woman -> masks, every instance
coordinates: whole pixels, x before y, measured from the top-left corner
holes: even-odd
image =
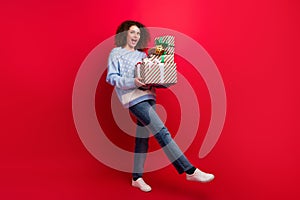
[[[203,172],[192,165],[179,148],[172,138],[168,130],[155,111],[155,103],[156,97],[155,92],[155,88],[152,87],[148,88],[142,83],[140,79],[134,77],[135,64],[141,61],[147,54],[140,50],[146,48],[147,44],[150,39],[149,33],[143,24],[133,21],[125,21],[118,27],[115,39],[116,47],[111,51],[108,62],[108,72],[106,80],[109,83],[114,86],[118,97],[124,107],[129,108],[130,112],[137,118],[137,126],[135,144],[134,169],[132,175],[132,186],[136,187],[145,192],[151,191],[151,187],[147,184],[145,182],[142,177],[143,173],[144,165],[148,148],[149,133],[151,132],[154,136],[179,174],[186,173],[186,179],[190,181],[208,182],[214,179],[214,175]]]

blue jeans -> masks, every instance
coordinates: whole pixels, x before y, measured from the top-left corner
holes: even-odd
[[[192,168],[193,166],[188,160],[172,138],[168,130],[160,119],[155,110],[155,100],[147,100],[130,107],[129,109],[133,115],[137,118],[137,126],[135,144],[134,166],[133,173],[133,178],[143,177],[142,176],[144,169],[144,165],[148,149],[149,133],[151,132],[160,145],[163,149],[168,158],[172,163],[178,172],[180,174]]]

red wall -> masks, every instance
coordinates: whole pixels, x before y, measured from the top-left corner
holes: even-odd
[[[299,168],[299,92],[298,76],[299,70],[299,1],[220,1],[167,1],[155,2],[145,1],[63,1],[13,1],[1,2],[0,13],[1,104],[0,177],[0,199],[101,199],[105,198],[116,199],[252,199],[299,199],[298,181],[300,177]],[[188,67],[180,69],[186,74],[190,74],[190,82],[197,91],[197,96],[200,100],[201,120],[197,138],[186,153],[193,163],[203,169],[214,173],[217,177],[212,183],[204,184],[186,182],[183,176],[178,176],[172,166],[144,175],[154,190],[148,195],[130,187],[130,174],[110,169],[91,156],[80,141],[73,121],[72,110],[72,95],[74,80],[81,64],[90,51],[100,43],[114,34],[119,23],[127,19],[137,20],[148,26],[169,28],[184,33],[202,45],[214,60],[223,78],[227,97],[227,114],[224,128],[218,143],[209,155],[203,159],[199,159],[198,154],[203,137],[209,123],[210,109],[209,97],[204,82],[188,70],[190,65],[178,56],[178,62]],[[112,140],[124,148],[132,148],[133,138],[113,136]],[[159,97],[161,104],[169,104],[172,95],[159,91]],[[101,79],[98,87],[108,86],[103,91],[107,96],[111,94],[112,88]],[[167,122],[170,129],[177,129],[177,120]],[[158,148],[156,141],[151,141],[152,149]],[[114,124],[109,119],[105,125]],[[115,134],[119,134],[116,128],[112,128]],[[168,113],[172,108],[172,103],[167,109]],[[98,93],[96,99],[103,95]],[[96,103],[99,112],[100,105]]]

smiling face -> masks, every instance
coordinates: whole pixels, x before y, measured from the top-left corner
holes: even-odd
[[[136,50],[133,48],[135,48],[140,38],[140,30],[137,26],[133,25],[134,26],[131,26],[127,32],[127,35],[126,40],[127,40],[126,44],[124,48],[128,49],[129,50]]]

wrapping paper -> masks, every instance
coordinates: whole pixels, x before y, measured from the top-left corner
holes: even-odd
[[[157,37],[155,39],[155,44],[157,48],[156,50],[156,54],[160,55],[164,53],[165,52],[167,54],[174,54],[175,50],[175,38],[174,36],[166,35],[167,36]]]
[[[174,36],[167,35],[160,37],[156,37],[155,40],[156,49],[155,54],[143,59],[144,60],[136,65],[136,76],[139,77],[144,84],[153,86],[158,87],[168,87],[172,85],[177,83],[177,75],[176,64],[174,61],[175,39]]]
[[[155,59],[152,62],[149,58],[145,58],[143,62],[139,64],[137,71],[138,71],[138,76],[143,80],[141,81],[147,85],[160,86],[168,87],[172,85],[177,83],[177,76],[176,63],[172,62],[166,63],[162,63],[158,61],[160,60]]]
[[[164,63],[174,63],[174,54],[169,55],[165,54],[167,55],[160,55],[162,56],[157,55],[153,55],[148,58],[153,62],[155,61],[153,60],[159,60],[159,62]]]

